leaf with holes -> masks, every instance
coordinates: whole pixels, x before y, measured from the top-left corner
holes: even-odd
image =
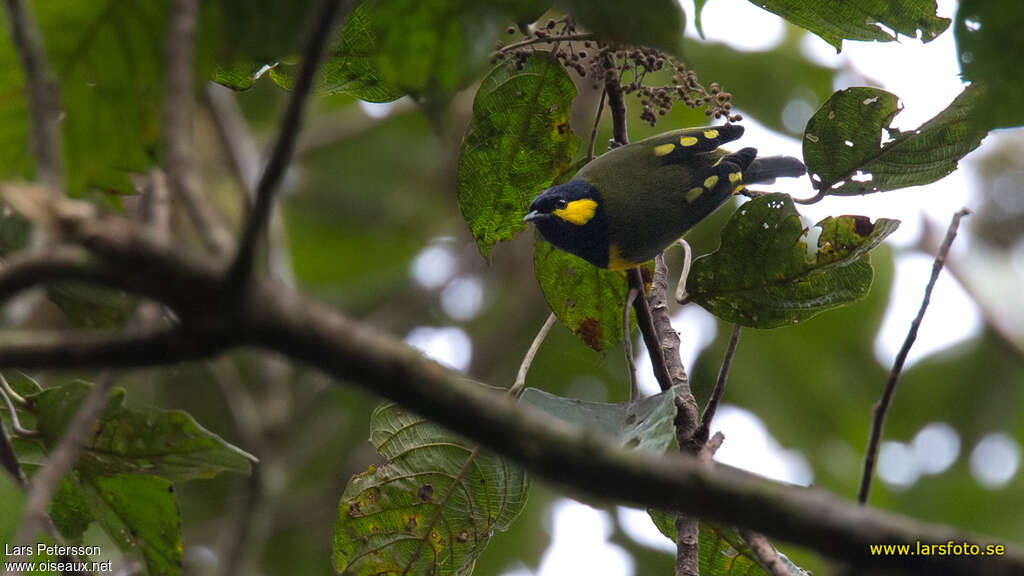
[[[522,394],[520,402],[537,408],[559,419],[574,425],[592,429],[614,440],[624,447],[660,453],[664,452],[672,443],[675,438],[674,419],[676,415],[675,389],[642,398],[636,401],[610,404],[562,397],[534,388],[527,388]]]
[[[495,68],[482,82],[474,100],[472,117],[463,141],[458,164],[457,181],[459,206],[482,255],[487,259],[495,243],[510,239],[526,227],[522,220],[531,201],[569,167],[579,145],[579,140],[570,127],[570,115],[576,89],[566,70],[546,53],[539,52],[526,60],[522,69],[507,61]]]
[[[337,573],[357,575],[400,574],[468,575],[495,531],[507,529],[524,507],[529,483],[524,471],[493,455],[479,450],[474,444],[394,404],[386,404],[377,408],[371,417],[371,441],[385,462],[351,478],[341,498],[334,535],[333,560]]]
[[[803,140],[803,155],[815,187],[829,195],[859,195],[927,184],[939,180],[955,170],[960,159],[976,148],[987,133],[977,115],[981,92],[974,86],[967,88],[944,110],[916,130],[904,132],[888,127],[900,108],[898,97],[888,92],[873,88],[859,87],[838,91],[819,109],[807,124]],[[889,133],[889,139],[883,141],[882,130]]]
[[[686,285],[690,298],[723,320],[757,328],[770,328],[797,323],[823,311],[861,300],[867,295],[874,275],[868,253],[899,226],[899,220],[880,219],[873,223],[867,217],[853,216],[828,217],[817,223],[813,229],[805,229],[789,195],[768,194],[742,205],[733,215],[723,230],[720,249],[694,260]],[[812,231],[817,234],[817,243],[811,244],[808,240]]]
[[[90,436],[76,465],[81,470],[105,476],[130,473],[155,475],[175,482],[208,477],[227,471],[248,474],[254,458],[200,426],[190,415],[181,411],[152,408],[132,409],[124,407],[124,389],[115,389],[108,398],[106,406]],[[37,414],[36,427],[49,447],[59,440],[91,390],[92,384],[76,381],[66,385],[48,389],[27,397],[29,409]]]
[[[758,564],[754,554],[733,528],[709,522],[701,522],[699,529],[699,571],[702,576],[772,576]],[[673,542],[676,542],[675,515],[667,512],[656,510],[648,510],[649,514],[658,530]],[[808,572],[797,566],[782,553],[775,550],[790,576],[810,576]]]
[[[753,4],[772,12],[801,27],[813,32],[835,47],[837,51],[841,50],[843,39],[886,42],[896,40],[899,34],[929,42],[948,28],[951,20],[937,16],[937,6],[935,0],[900,0],[881,2],[874,0],[843,0],[839,1],[803,0],[750,0]]]
[[[621,341],[623,335],[622,322],[622,313],[628,291],[628,284],[625,273],[598,268],[578,257],[555,248],[537,235],[534,248],[534,265],[535,275],[547,302],[560,321],[594,350],[604,351]],[[653,273],[653,264],[649,263],[642,268],[647,280]],[[635,313],[631,311],[631,326],[635,326]]]

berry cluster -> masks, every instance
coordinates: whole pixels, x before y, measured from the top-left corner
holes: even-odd
[[[711,83],[706,89],[700,82],[696,73],[674,58],[654,48],[622,46],[603,43],[590,34],[579,32],[570,17],[549,20],[544,24],[508,28],[509,35],[521,34],[521,39],[507,44],[500,41],[491,62],[496,63],[510,58],[518,70],[522,69],[527,59],[542,45],[567,69],[574,71],[579,77],[590,79],[593,89],[599,89],[610,78],[617,78],[624,94],[634,94],[642,107],[641,119],[652,126],[678,102],[690,108],[704,108],[706,115],[717,119],[725,118],[732,122],[742,120],[741,115],[732,113],[732,94],[724,90],[716,83]],[[673,71],[670,81],[660,84],[647,84],[648,76],[664,79],[664,74],[654,75],[667,67]]]

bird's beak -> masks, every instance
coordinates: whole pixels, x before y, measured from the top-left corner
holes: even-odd
[[[529,222],[542,219],[547,217],[547,214],[534,210],[525,215],[523,219],[524,222]]]

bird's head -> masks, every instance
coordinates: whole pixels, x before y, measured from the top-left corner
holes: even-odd
[[[566,183],[554,186],[544,191],[533,200],[523,221],[534,223],[541,234],[546,240],[557,247],[595,263],[607,258],[607,227],[599,193],[588,183],[580,179],[573,179]]]

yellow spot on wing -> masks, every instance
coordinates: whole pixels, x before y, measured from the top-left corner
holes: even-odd
[[[741,181],[742,179],[742,173],[740,172],[734,172],[729,174],[729,178],[730,182],[734,184]]]
[[[684,136],[680,138],[680,144],[685,147],[693,146],[698,143],[698,139],[696,137],[688,136]]]
[[[593,218],[597,208],[597,202],[590,199],[580,199],[568,203],[567,208],[554,210],[552,213],[562,219],[576,225],[583,225]]]
[[[718,137],[720,133],[716,130],[712,129],[713,130],[708,130],[703,133],[704,136],[709,139],[714,139]]]
[[[704,191],[704,189],[700,187],[695,187],[686,192],[685,198],[687,202],[691,203],[695,201]]]
[[[654,149],[655,155],[659,157],[664,156],[670,153],[675,149],[675,145],[671,143],[667,143],[655,147]]]
[[[744,190],[745,189],[745,185],[741,184],[737,186],[733,189],[733,194],[738,194]]]
[[[718,183],[718,175],[713,175],[704,180],[704,187],[710,190]]]
[[[638,264],[629,261],[623,258],[620,250],[616,244],[610,244],[609,247],[608,264],[608,268],[612,270],[626,270],[634,267]]]

